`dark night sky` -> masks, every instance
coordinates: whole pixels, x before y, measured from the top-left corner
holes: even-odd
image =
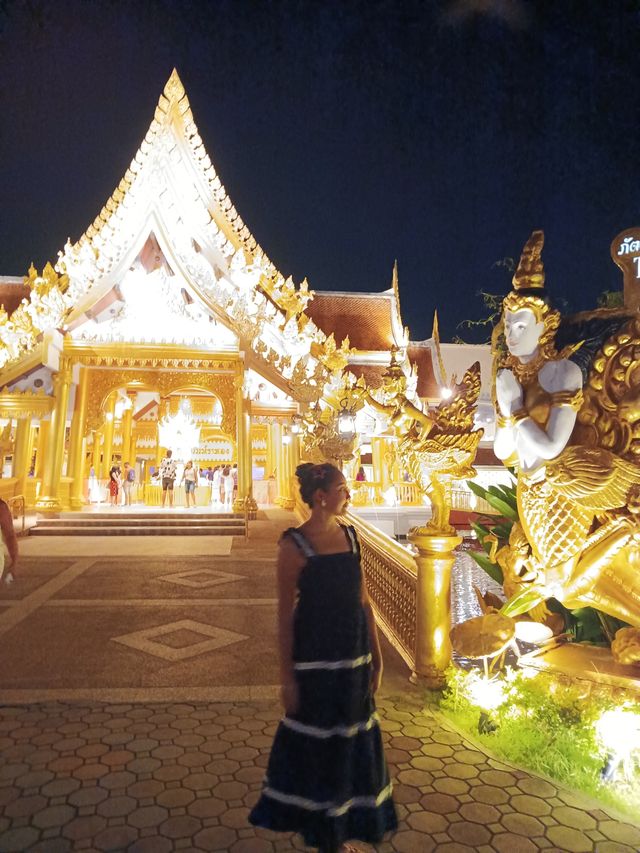
[[[458,0],[426,1],[246,0],[105,2],[0,0],[0,275],[25,274],[31,259],[39,266],[86,229],[117,184],[144,136],[160,93],[174,65],[178,68],[209,154],[238,211],[278,269],[319,289],[378,291],[388,288],[394,257],[399,261],[402,312],[414,340],[430,335],[433,310],[439,308],[443,340],[452,337],[460,320],[483,314],[477,291],[506,292],[511,277],[494,262],[518,255],[531,229],[545,229],[547,286],[576,310],[593,307],[601,290],[621,288],[621,275],[609,258],[609,241],[622,229],[640,223],[637,139],[640,115],[640,15],[637,2],[589,0]]]

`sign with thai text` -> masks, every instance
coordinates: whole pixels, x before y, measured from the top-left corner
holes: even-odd
[[[615,237],[611,245],[611,256],[614,262],[623,271],[624,287],[624,306],[633,310],[640,310],[640,228],[631,228],[622,232]]]

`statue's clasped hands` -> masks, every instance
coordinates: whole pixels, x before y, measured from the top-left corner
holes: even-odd
[[[511,417],[517,411],[522,409],[523,405],[523,391],[522,387],[511,370],[503,369],[498,372],[496,379],[496,397],[500,411],[504,417]]]

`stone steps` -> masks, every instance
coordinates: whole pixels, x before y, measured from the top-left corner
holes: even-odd
[[[243,515],[228,513],[201,513],[197,512],[168,510],[163,512],[98,512],[92,513],[72,512],[39,518],[36,525],[30,529],[30,535],[41,536],[127,536],[172,535],[245,536],[245,521]]]

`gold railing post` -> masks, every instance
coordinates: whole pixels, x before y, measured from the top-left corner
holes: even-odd
[[[451,645],[449,635],[451,624],[450,586],[451,572],[455,559],[454,550],[462,543],[462,538],[454,535],[431,533],[426,528],[413,528],[409,533],[408,539],[418,550],[415,560],[418,570],[416,596],[416,639],[415,668],[411,679],[414,683],[421,682],[432,689],[444,686],[444,673],[451,660]]]

